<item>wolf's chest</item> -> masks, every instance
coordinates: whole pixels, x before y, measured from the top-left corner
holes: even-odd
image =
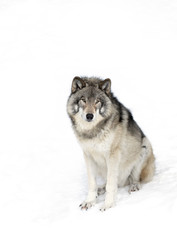
[[[102,134],[101,134],[95,138],[91,139],[82,139],[80,142],[82,148],[84,152],[90,160],[92,160],[96,163],[98,171],[99,170],[101,174],[102,175],[106,175],[107,164],[107,160],[109,159],[111,152],[112,147],[115,141],[115,132],[113,131],[103,131]]]
[[[109,154],[111,148],[112,142],[113,144],[114,134],[112,133],[108,133],[110,134],[105,134],[92,139],[85,139],[81,141],[80,142],[82,148],[84,152],[89,154],[90,155],[94,157],[95,156],[100,156],[104,155]]]

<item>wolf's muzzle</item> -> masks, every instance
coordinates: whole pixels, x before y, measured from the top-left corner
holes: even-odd
[[[91,122],[93,119],[94,115],[90,113],[88,113],[87,115],[86,113],[86,118],[88,122]]]

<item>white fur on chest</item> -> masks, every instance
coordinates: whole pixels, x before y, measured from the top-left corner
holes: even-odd
[[[109,156],[110,151],[111,147],[114,137],[114,133],[109,131],[103,131],[96,137],[92,139],[83,139],[79,141],[82,148],[85,154],[89,155],[98,165],[101,165],[106,164],[106,158],[110,157]]]

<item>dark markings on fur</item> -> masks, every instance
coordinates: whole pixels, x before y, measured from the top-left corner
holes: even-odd
[[[112,91],[109,96],[109,97],[111,101],[114,105],[117,110],[117,112],[119,116],[119,122],[121,123],[123,120],[123,106],[113,94]]]
[[[122,106],[119,102],[119,122],[121,123],[123,120],[123,115]]]
[[[123,122],[123,107],[121,103],[119,101],[117,106],[118,110],[119,116],[119,121],[120,123]]]
[[[134,136],[136,135],[138,138],[138,134],[139,136],[142,140],[145,136],[144,134],[136,122],[133,118],[132,113],[120,102],[118,100],[113,94],[112,92],[109,97],[111,101],[116,107],[119,117],[119,123],[123,122],[125,117],[124,118],[123,110],[127,113],[128,117],[128,129],[130,133]]]
[[[148,148],[146,146],[142,146],[142,148]]]
[[[130,133],[134,136],[137,135],[135,136],[139,135],[139,136],[142,140],[145,136],[144,134],[136,122],[137,121],[134,121],[133,117],[130,111],[128,110],[127,109],[128,117],[128,129]]]

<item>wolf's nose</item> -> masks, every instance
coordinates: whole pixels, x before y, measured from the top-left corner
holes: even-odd
[[[90,122],[93,118],[94,117],[93,114],[88,113],[87,115],[86,113],[86,117],[87,121],[89,121]]]

